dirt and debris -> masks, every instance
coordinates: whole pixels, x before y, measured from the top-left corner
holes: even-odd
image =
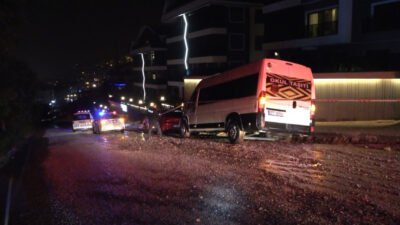
[[[239,145],[229,144],[226,138],[206,137],[194,137],[187,139],[165,136],[155,136],[147,137],[139,133],[129,132],[124,134],[112,133],[94,136],[90,134],[50,137],[49,154],[39,166],[43,172],[46,186],[34,190],[40,190],[51,199],[50,204],[57,203],[57,207],[51,206],[48,210],[55,214],[54,224],[236,224],[400,224],[400,153],[395,145],[387,145],[380,149],[376,149],[373,143],[362,142],[362,136],[357,143],[337,140],[335,143],[325,144],[286,140],[273,142],[259,141],[247,141]],[[30,208],[20,208],[25,216],[13,220],[17,224],[42,224],[35,221],[35,215],[40,217],[39,208],[32,213]],[[56,208],[69,213],[60,213]],[[20,215],[17,209],[14,215]]]

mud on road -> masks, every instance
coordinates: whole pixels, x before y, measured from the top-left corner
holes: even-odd
[[[129,136],[110,139],[110,150],[125,151],[131,154],[143,154],[149,156],[156,165],[160,158],[169,162],[163,163],[164,172],[159,172],[166,176],[181,174],[189,181],[196,183],[196,187],[202,187],[213,184],[220,184],[224,187],[220,191],[228,193],[219,196],[216,192],[215,212],[223,211],[224,207],[238,210],[244,215],[246,219],[235,218],[235,211],[230,212],[230,217],[239,224],[275,224],[400,224],[400,151],[373,149],[363,145],[339,144],[334,145],[295,143],[285,141],[271,142],[247,141],[241,145],[232,145],[223,139],[201,139],[197,138],[183,139],[168,137],[152,137],[147,141],[137,134],[130,134]],[[210,222],[218,218],[205,213],[206,221]],[[186,191],[193,191],[188,185]],[[237,196],[232,196],[234,191]]]
[[[400,151],[389,149],[375,149],[365,144],[346,142],[331,144],[314,144],[286,141],[269,142],[263,141],[246,141],[240,145],[232,145],[224,138],[197,137],[186,139],[164,136],[151,136],[148,140],[138,132],[95,134],[57,130],[48,130],[47,139],[32,152],[31,163],[18,181],[21,185],[15,189],[11,224],[66,224],[70,225],[89,224],[103,225],[116,224],[208,224],[212,225],[245,224],[400,224]]]

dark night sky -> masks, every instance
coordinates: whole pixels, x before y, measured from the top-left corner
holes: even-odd
[[[106,1],[100,0],[34,0],[26,2],[23,8],[23,21],[16,53],[19,58],[28,62],[32,69],[43,79],[69,79],[74,65],[79,64],[90,66],[107,59],[113,59],[117,54],[121,55],[129,53],[130,42],[135,39],[139,29],[143,25],[157,26],[160,22],[163,0],[110,0]]]

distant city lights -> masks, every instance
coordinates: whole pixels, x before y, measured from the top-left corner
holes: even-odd
[[[123,112],[128,112],[128,108],[126,104],[120,104],[120,106]]]

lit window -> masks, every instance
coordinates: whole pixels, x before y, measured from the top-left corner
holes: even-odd
[[[152,74],[152,79],[155,80],[157,79],[156,74]]]
[[[328,35],[336,34],[337,32],[337,8],[331,8],[329,9],[324,10],[308,13],[307,16],[307,25],[306,23],[307,32],[308,36],[313,37]]]

